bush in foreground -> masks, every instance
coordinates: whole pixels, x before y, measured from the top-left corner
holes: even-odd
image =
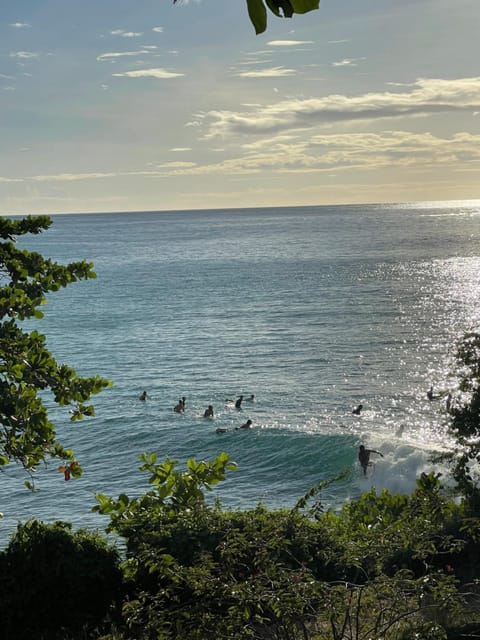
[[[4,640],[60,640],[90,637],[89,633],[104,623],[113,604],[118,600],[122,579],[117,552],[98,535],[83,531],[72,533],[68,524],[61,522],[49,525],[34,520],[19,526],[5,550],[0,553],[0,637]]]

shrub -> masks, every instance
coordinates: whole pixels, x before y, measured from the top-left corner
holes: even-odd
[[[121,575],[117,551],[108,545],[99,535],[83,531],[72,533],[68,523],[58,522],[50,525],[34,520],[19,525],[5,550],[0,553],[0,604],[1,636],[3,640],[52,640],[70,638],[86,638],[91,631],[102,624],[120,593]]]

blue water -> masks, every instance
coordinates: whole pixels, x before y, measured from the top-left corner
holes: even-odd
[[[79,283],[49,297],[44,319],[34,323],[58,360],[74,367],[80,375],[102,374],[115,385],[94,398],[96,417],[71,425],[67,412],[50,404],[61,442],[73,448],[85,471],[81,479],[65,483],[54,461],[36,473],[37,494],[23,488],[24,473],[12,466],[2,475],[0,485],[0,539],[5,540],[19,522],[30,517],[71,520],[75,526],[104,527],[107,519],[91,513],[95,493],[135,495],[147,487],[147,478],[138,471],[138,453],[155,451],[159,457],[210,459],[226,450],[239,466],[214,492],[226,507],[247,508],[261,501],[269,506],[292,506],[311,486],[348,468],[350,477],[329,487],[322,496],[325,506],[336,507],[373,486],[411,492],[419,472],[432,469],[431,453],[449,448],[443,400],[428,402],[425,392],[431,384],[438,395],[456,389],[452,366],[455,342],[464,332],[480,326],[480,208],[477,203],[458,203],[322,207],[54,216],[50,230],[21,244],[64,263],[84,258],[94,262],[98,279]],[[358,467],[355,454],[360,443],[382,451],[385,458],[376,460],[372,475],[365,480]],[[224,402],[241,394],[255,394],[255,403],[244,403],[240,412]],[[175,414],[172,410],[181,395],[187,398],[185,415]],[[215,410],[214,422],[203,418],[203,410],[211,403]],[[234,430],[249,417],[253,422],[252,430]],[[352,407],[361,402],[365,406],[361,416],[352,416]],[[144,388],[150,397],[143,403],[137,399]],[[217,426],[229,429],[226,433],[215,433]]]

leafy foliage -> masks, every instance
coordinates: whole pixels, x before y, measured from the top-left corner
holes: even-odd
[[[443,457],[451,462],[452,469],[452,476],[456,481],[461,493],[466,499],[470,509],[477,516],[480,512],[480,490],[479,486],[480,474],[479,470],[480,460],[480,334],[473,332],[465,335],[457,346],[457,357],[459,381],[459,395],[463,399],[449,409],[452,417],[450,429],[456,440],[457,446],[455,451]]]
[[[319,8],[320,0],[247,0],[247,7],[249,16],[257,35],[264,32],[267,27],[267,7],[276,17],[286,17],[290,18],[295,14],[302,14]],[[173,0],[174,5],[178,0]]]
[[[184,472],[177,469],[178,462],[169,459],[159,464],[154,454],[143,454],[141,469],[149,474],[152,490],[134,499],[122,494],[116,500],[99,495],[96,510],[110,516],[110,530],[124,537],[126,544],[121,585],[117,553],[92,534],[72,534],[63,522],[48,526],[34,521],[20,527],[5,552],[0,554],[0,617],[5,640],[33,638],[40,640],[100,640],[123,640],[173,640],[219,638],[265,640],[421,640],[451,640],[480,632],[480,588],[477,578],[480,568],[480,527],[477,521],[444,495],[438,474],[422,474],[411,496],[370,491],[337,513],[320,509],[318,498],[313,510],[306,507],[309,500],[320,493],[322,482],[311,490],[291,509],[270,510],[262,505],[247,511],[226,511],[207,502],[204,495],[234,467],[224,452],[211,462],[188,461]]]
[[[320,605],[324,587],[319,580],[337,576],[334,560],[335,542],[322,526],[301,515],[298,510],[270,512],[262,507],[246,512],[223,512],[206,504],[203,493],[225,477],[225,470],[235,468],[224,452],[211,463],[188,460],[186,472],[176,471],[177,461],[168,460],[158,466],[155,454],[142,456],[142,471],[149,471],[154,490],[137,499],[130,500],[123,494],[116,501],[99,494],[96,510],[111,516],[110,529],[126,537],[127,557],[124,569],[130,582],[129,599],[123,610],[128,637],[139,639],[174,638],[203,639],[207,636],[241,638],[263,638],[272,633],[285,638],[294,637],[315,621],[315,611]]]
[[[130,498],[125,494],[121,494],[117,500],[110,498],[98,493],[96,497],[98,504],[93,510],[110,516],[111,523],[108,529],[128,538],[134,533],[138,519],[146,516],[150,518],[155,517],[158,512],[166,512],[173,515],[184,510],[194,508],[201,508],[205,506],[204,490],[210,491],[214,486],[224,479],[227,471],[236,469],[236,464],[231,462],[227,453],[222,453],[212,462],[196,461],[190,458],[187,462],[187,470],[182,473],[176,470],[178,461],[168,458],[161,464],[157,464],[157,456],[153,453],[149,454],[144,453],[138,457],[143,463],[139,469],[150,473],[149,482],[154,488],[139,498]]]
[[[0,553],[0,605],[1,637],[5,640],[46,640],[83,639],[106,620],[110,607],[120,596],[122,579],[117,552],[96,534],[79,531],[71,534],[69,524],[58,522],[49,526],[35,520],[19,526],[6,549]]]
[[[29,217],[18,220],[0,219],[0,425],[0,467],[14,461],[20,463],[27,470],[33,470],[48,457],[57,457],[74,462],[74,453],[64,448],[57,440],[54,424],[50,421],[42,398],[44,392],[49,391],[58,405],[70,408],[71,420],[75,421],[94,414],[93,406],[87,403],[90,397],[110,384],[99,376],[87,378],[78,377],[73,369],[64,364],[58,364],[46,347],[45,337],[36,331],[26,332],[20,324],[24,320],[43,317],[40,307],[45,303],[45,293],[56,291],[76,281],[95,277],[91,264],[85,261],[75,262],[64,266],[45,258],[38,253],[19,249],[16,245],[17,238],[29,233],[38,234],[49,228],[51,221],[47,216]],[[76,463],[74,476],[81,475],[81,467]]]
[[[414,637],[433,640],[445,640],[449,629],[472,622],[471,604],[477,601],[474,577],[478,571],[478,526],[464,515],[463,508],[444,497],[438,475],[423,473],[412,496],[393,495],[384,490],[378,496],[374,490],[345,506],[339,514],[323,510],[318,500],[311,509],[308,504],[329,482],[316,485],[290,510],[269,510],[262,506],[243,512],[224,511],[205,502],[202,488],[209,489],[212,481],[221,480],[229,460],[225,453],[211,463],[188,461],[184,474],[176,470],[176,460],[157,465],[156,456],[142,455],[142,470],[149,471],[154,490],[133,501],[122,494],[117,501],[99,495],[96,510],[111,516],[110,529],[126,538],[127,558],[123,566],[127,582],[128,599],[124,600],[122,638],[139,640],[202,639],[208,637],[292,640],[300,639],[357,640],[380,638],[387,640],[406,640]]]

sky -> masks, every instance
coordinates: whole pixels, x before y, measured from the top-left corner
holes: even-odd
[[[480,199],[480,0],[321,0],[319,10],[289,19],[269,15],[267,32],[257,36],[249,20],[245,0],[147,0],[2,0],[0,15],[0,214],[139,211]]]

